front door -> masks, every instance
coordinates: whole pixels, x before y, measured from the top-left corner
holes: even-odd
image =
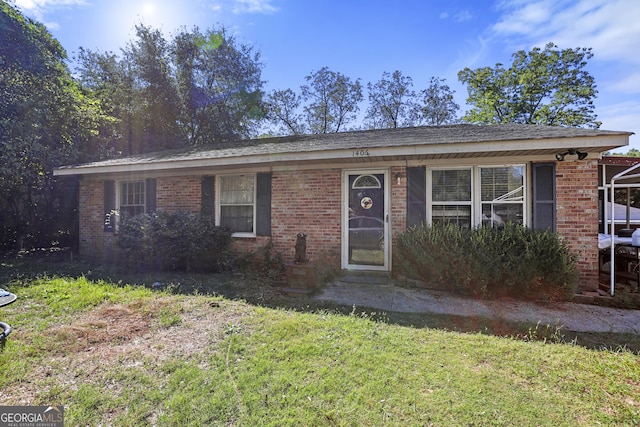
[[[367,170],[365,171],[345,171],[343,178],[344,207],[343,248],[342,263],[344,269],[389,271],[389,250],[388,191],[388,172],[384,170]]]

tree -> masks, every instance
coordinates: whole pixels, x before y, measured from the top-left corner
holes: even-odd
[[[94,148],[93,143],[98,141],[98,131],[104,120],[99,103],[75,84],[65,63],[66,53],[58,41],[53,38],[43,25],[25,17],[14,7],[0,0],[0,234],[0,246],[19,248],[48,244],[68,233],[70,224],[65,222],[74,216],[62,208],[76,204],[66,202],[74,193],[52,177],[52,169],[63,164],[86,159]]]
[[[223,29],[217,30],[210,29],[203,33],[196,27],[190,32],[184,30],[175,36],[172,45],[172,58],[176,71],[176,85],[180,102],[179,124],[189,145],[199,145],[210,142],[250,137],[256,129],[258,122],[263,119],[262,98],[262,88],[260,55],[250,46],[239,43]]]
[[[304,133],[305,128],[303,122],[303,117],[299,112],[302,101],[302,97],[290,89],[283,90],[273,90],[267,97],[265,103],[267,114],[267,119],[280,125],[279,129],[280,133],[298,135]]]
[[[640,157],[640,150],[639,150],[635,148],[631,148],[625,153],[613,153],[607,152],[601,153],[605,156],[613,156],[632,157],[636,157],[634,158]]]
[[[521,50],[512,55],[513,61],[509,69],[498,63],[494,68],[486,67],[473,70],[466,68],[459,72],[458,77],[461,82],[468,85],[468,96],[467,103],[474,107],[465,114],[464,120],[473,123],[520,123],[563,126],[598,128],[600,124],[594,111],[593,101],[597,93],[594,79],[586,69],[587,61],[592,58],[591,48],[559,49],[552,43],[548,43],[544,49],[535,48],[528,52]]]
[[[416,93],[412,90],[413,82],[411,77],[403,76],[401,72],[397,70],[391,74],[387,72],[383,73],[381,80],[374,84],[368,83],[367,86],[368,90],[369,106],[366,113],[365,120],[369,127],[375,129],[406,127],[415,125],[419,118],[419,108],[416,101]]]
[[[133,124],[134,120],[142,116],[141,110],[143,104],[137,101],[137,96],[134,87],[134,79],[132,69],[118,59],[116,55],[110,52],[101,53],[88,50],[80,47],[78,57],[78,80],[85,90],[89,90],[100,103],[104,112],[111,120],[104,122],[104,127],[99,131],[104,140],[103,149],[95,155],[98,159],[115,157],[121,154],[132,154],[140,151],[135,141],[134,129],[140,127]]]
[[[125,66],[133,71],[134,87],[137,91],[135,103],[145,106],[138,120],[142,127],[136,137],[136,141],[141,145],[138,151],[143,152],[157,151],[172,148],[176,148],[187,145],[178,125],[179,113],[179,101],[170,58],[170,47],[160,31],[140,24],[136,26],[136,37],[128,46],[124,52]]]
[[[421,103],[420,110],[421,124],[425,124],[431,126],[435,126],[457,122],[457,113],[460,107],[454,100],[454,92],[449,86],[445,84],[445,79],[440,79],[432,76],[429,83],[429,87],[420,92]]]
[[[356,119],[359,109],[358,105],[363,99],[362,90],[359,79],[354,82],[349,78],[340,73],[329,70],[326,66],[318,71],[313,72],[304,78],[310,84],[301,86],[303,99],[311,102],[303,108],[310,132],[314,134],[340,132],[349,123]]]
[[[197,27],[190,31],[181,30],[168,42],[159,31],[142,25],[137,25],[135,41],[130,42],[119,57],[111,53],[98,53],[81,49],[79,75],[82,84],[95,92],[113,115],[116,125],[112,134],[113,146],[122,154],[132,154],[250,137],[263,117],[261,67],[258,54],[249,46],[238,43],[222,29],[201,32]]]

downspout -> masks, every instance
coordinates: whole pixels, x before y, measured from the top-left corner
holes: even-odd
[[[610,229],[611,243],[610,278],[610,292],[611,296],[614,296],[615,288],[615,217],[614,189],[615,181],[619,179],[626,179],[639,178],[640,174],[628,175],[627,177],[626,174],[640,167],[640,163],[638,163],[612,177],[610,182],[611,190],[611,196],[610,200],[611,208],[611,218],[610,216],[611,225]],[[606,206],[606,199],[605,204]]]

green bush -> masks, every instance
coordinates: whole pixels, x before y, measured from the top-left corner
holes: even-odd
[[[558,235],[549,231],[538,231],[514,224],[507,224],[502,228],[483,227],[471,230],[462,228],[454,224],[437,224],[433,226],[423,225],[411,228],[399,236],[396,261],[396,266],[403,275],[419,279],[428,284],[451,290],[458,293],[491,298],[505,296],[557,300],[569,298],[574,293],[577,282],[576,260]]]
[[[151,215],[143,214],[123,220],[119,226],[117,238],[117,245],[121,249],[126,261],[146,267],[157,269],[177,269],[189,271],[192,267],[214,271],[220,270],[230,263],[230,254],[228,250],[231,240],[231,232],[226,228],[216,226],[211,218],[181,211],[175,212],[159,211]]]

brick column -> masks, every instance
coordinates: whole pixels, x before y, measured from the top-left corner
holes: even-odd
[[[598,166],[596,158],[583,161],[572,161],[556,162],[556,185],[557,209],[556,216],[558,233],[563,236],[570,250],[578,256],[579,281],[578,288],[588,290],[595,290],[598,286],[598,248],[597,244],[598,228]]]

